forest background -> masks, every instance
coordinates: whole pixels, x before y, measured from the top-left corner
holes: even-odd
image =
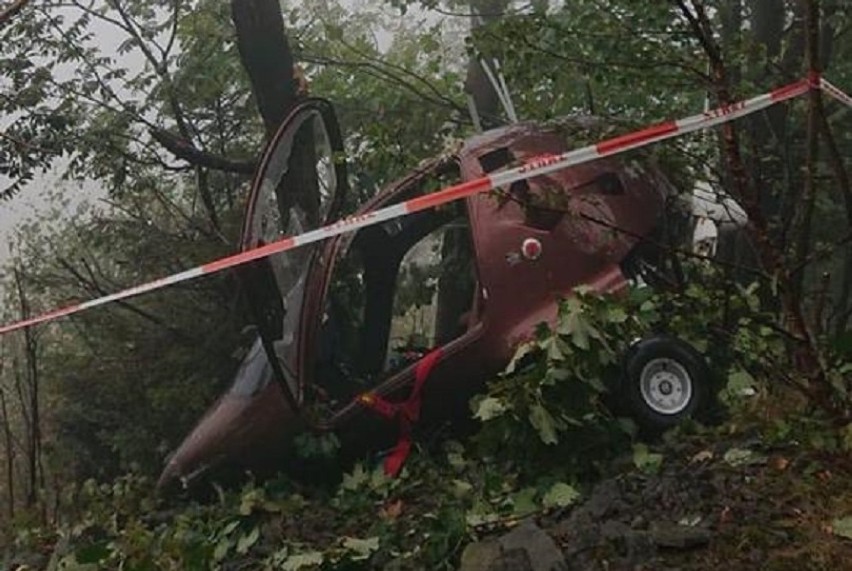
[[[476,59],[498,58],[521,119],[544,120],[571,114],[595,114],[627,128],[680,117],[767,91],[819,70],[841,87],[852,87],[852,11],[845,0],[681,0],[644,2],[599,0],[509,2],[505,0],[346,3],[334,1],[216,0],[17,0],[0,4],[0,193],[6,200],[28,196],[50,205],[43,214],[15,227],[2,277],[2,322],[34,315],[73,299],[87,299],[166,275],[233,252],[237,241],[249,180],[265,140],[305,90],[333,101],[343,129],[353,190],[367,197],[423,160],[473,132],[466,97],[473,97],[487,126],[507,121]],[[152,477],[199,416],[227,386],[251,338],[244,294],[234,276],[225,273],[0,338],[0,497],[3,526],[10,535],[21,524],[55,525],[62,519],[64,490],[92,479],[106,483],[129,473]],[[742,353],[724,367],[727,381],[754,386],[764,403],[786,403],[804,416],[816,411],[838,447],[849,438],[852,290],[852,197],[848,169],[852,148],[852,112],[816,92],[715,131],[666,144],[687,175],[685,186],[702,179],[738,198],[750,217],[744,236],[730,244],[695,298],[717,299],[720,293],[747,292],[750,315],[727,333],[739,335]],[[688,336],[707,324],[696,321],[680,325]]]

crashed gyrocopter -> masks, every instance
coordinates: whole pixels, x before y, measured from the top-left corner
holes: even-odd
[[[388,472],[397,472],[411,444],[410,435],[414,424],[432,425],[469,414],[468,401],[510,362],[516,345],[540,323],[555,319],[558,301],[582,284],[598,292],[617,291],[653,267],[654,252],[647,248],[648,240],[673,227],[695,229],[695,213],[702,218],[697,240],[707,248],[709,218],[735,225],[744,221],[736,203],[713,213],[707,193],[691,196],[692,207],[675,198],[677,191],[652,160],[608,157],[517,182],[499,192],[482,193],[254,261],[241,270],[250,295],[259,336],[243,360],[230,389],[215,403],[167,462],[158,486],[192,485],[227,468],[241,471],[280,466],[299,431],[333,431],[346,446],[395,447],[385,461]],[[562,154],[570,148],[572,130],[587,128],[591,118],[550,124],[518,123],[476,135],[452,151],[424,163],[362,204],[348,195],[341,137],[330,103],[308,98],[292,111],[270,142],[254,178],[244,221],[241,248],[247,250],[332,223],[343,215],[366,216],[379,209],[417,199],[440,187],[473,180],[537,157]],[[632,392],[633,416],[654,428],[670,427],[706,404],[710,380],[703,358],[683,340],[651,336],[632,345],[616,390]]]

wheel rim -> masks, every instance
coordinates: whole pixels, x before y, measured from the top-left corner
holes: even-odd
[[[692,379],[685,367],[675,360],[668,358],[657,358],[651,360],[644,366],[640,375],[640,391],[645,404],[655,412],[667,415],[674,415],[684,410],[688,405],[692,397],[693,388]]]

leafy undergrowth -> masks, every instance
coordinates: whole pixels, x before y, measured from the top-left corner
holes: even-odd
[[[18,535],[14,551],[29,554],[31,567],[40,568],[49,552],[58,568],[107,568],[144,569],[277,568],[291,570],[309,568],[357,569],[382,567],[395,560],[398,569],[454,568],[460,550],[477,529],[494,522],[568,504],[577,499],[575,489],[564,482],[544,487],[522,487],[512,473],[466,459],[461,445],[450,442],[440,455],[414,454],[399,478],[386,478],[380,466],[370,470],[357,464],[335,489],[316,488],[281,479],[258,485],[251,484],[236,492],[220,491],[218,501],[206,504],[192,503],[167,509],[150,495],[151,483],[142,477],[128,476],[109,485],[86,484],[69,503],[78,507],[70,522],[56,529],[30,529]]]
[[[437,451],[415,453],[399,479],[387,479],[380,470],[356,465],[337,487],[318,488],[281,479],[220,494],[218,501],[167,506],[151,495],[151,482],[131,475],[108,485],[85,484],[70,501],[76,507],[63,524],[51,529],[33,528],[21,531],[7,554],[4,569],[455,569],[466,544],[505,532],[526,518],[533,518],[563,549],[569,569],[717,569],[723,565],[733,569],[843,569],[852,558],[852,462],[842,434],[810,421],[779,422],[741,428],[731,424],[714,429],[680,430],[652,448],[640,444],[608,466],[608,474],[594,482],[565,481],[555,472],[526,481],[504,465],[473,459],[463,445],[452,441]]]
[[[166,503],[152,495],[152,482],[132,474],[106,485],[88,482],[60,499],[61,517],[53,527],[21,526],[6,550],[3,569],[135,570],[236,569],[457,569],[467,546],[503,534],[523,521],[534,521],[558,545],[569,569],[779,569],[844,569],[852,559],[852,425],[841,428],[804,411],[809,407],[766,379],[784,378],[779,367],[787,347],[755,308],[755,289],[749,288],[723,304],[700,289],[689,287],[679,295],[655,296],[641,290],[620,298],[579,294],[563,303],[558,323],[524,343],[507,371],[470,404],[483,429],[474,439],[415,450],[399,478],[385,477],[379,462],[356,464],[334,484],[305,483],[283,478],[218,492],[213,502]],[[731,413],[726,423],[712,428],[685,424],[651,446],[636,441],[636,425],[611,413],[606,379],[617,367],[626,340],[650,333],[673,333],[694,342],[726,381],[720,392]],[[700,345],[714,330],[724,337],[714,344]]]

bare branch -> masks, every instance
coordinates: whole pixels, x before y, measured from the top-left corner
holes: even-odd
[[[93,269],[84,258],[79,259],[89,277],[86,277],[69,262],[59,256],[56,261],[79,282],[83,287],[96,295],[105,295],[109,291],[103,287],[98,280]],[[188,344],[193,342],[183,332],[168,323],[161,318],[139,307],[133,303],[126,300],[119,300],[116,304],[120,307],[166,330],[176,338]]]
[[[250,175],[254,172],[256,165],[255,161],[239,161],[220,156],[197,148],[190,142],[162,129],[151,129],[150,134],[156,141],[176,157],[196,166],[234,173]]]
[[[382,66],[379,62],[342,60],[324,56],[302,54],[300,60],[320,65],[347,67],[364,70],[367,74],[380,80],[396,84],[403,87],[425,101],[440,106],[444,106],[457,111],[466,111],[464,107],[439,93],[435,96],[429,95],[401,77]],[[433,92],[436,88],[412,72],[406,70],[406,75],[413,75],[422,82],[426,83]]]

